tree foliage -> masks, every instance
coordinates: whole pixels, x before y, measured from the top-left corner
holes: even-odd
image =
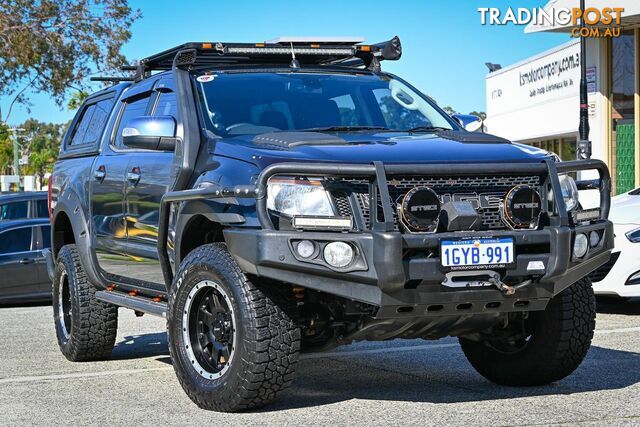
[[[140,12],[129,7],[127,0],[3,0],[0,4],[0,96],[12,97],[11,106],[0,117],[6,122],[14,102],[29,105],[28,93],[33,92],[47,93],[61,106],[70,88],[81,90],[86,87],[86,77],[93,72],[119,68],[126,60],[120,53],[120,48],[131,37],[130,26],[140,16]]]

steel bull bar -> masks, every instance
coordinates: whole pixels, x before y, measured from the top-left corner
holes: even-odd
[[[393,210],[387,182],[387,176],[410,175],[449,176],[504,174],[535,174],[547,177],[554,194],[554,216],[551,217],[553,226],[569,226],[570,221],[562,195],[558,174],[590,170],[598,170],[600,179],[576,183],[579,189],[598,189],[600,193],[600,219],[607,219],[610,208],[610,197],[611,181],[608,169],[602,161],[593,159],[562,162],[555,163],[551,158],[537,163],[488,164],[478,163],[428,164],[387,164],[377,161],[367,164],[305,163],[290,162],[273,164],[265,168],[260,174],[255,185],[240,185],[222,188],[213,185],[194,189],[167,192],[162,198],[160,205],[157,250],[166,286],[169,288],[173,280],[173,274],[167,249],[167,243],[170,209],[170,204],[196,200],[235,198],[248,198],[256,200],[256,213],[262,229],[269,231],[276,231],[267,209],[266,191],[268,180],[275,175],[289,174],[314,177],[366,177],[370,179],[369,188],[370,206],[382,205],[382,219],[375,208],[371,210],[371,231],[392,232],[394,228]]]

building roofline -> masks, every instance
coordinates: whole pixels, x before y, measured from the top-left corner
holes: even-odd
[[[573,39],[562,44],[532,56],[519,61],[515,63],[502,68],[496,71],[488,73],[486,76],[487,79],[493,77],[497,76],[504,73],[530,62],[549,56],[569,47],[576,44],[580,44],[580,39]]]

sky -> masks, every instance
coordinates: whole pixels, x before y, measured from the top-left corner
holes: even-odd
[[[485,79],[487,72],[485,61],[506,66],[558,45],[568,40],[568,34],[524,33],[524,27],[513,25],[497,26],[481,25],[478,7],[497,7],[504,11],[507,7],[543,7],[547,0],[490,1],[466,0],[398,0],[388,1],[322,0],[318,1],[302,0],[205,1],[193,0],[130,0],[130,5],[142,12],[142,17],[132,25],[132,37],[122,50],[128,59],[139,59],[188,41],[259,42],[282,36],[362,36],[369,42],[381,42],[398,34],[403,45],[403,57],[398,61],[382,62],[382,69],[399,75],[433,98],[442,106],[450,106],[462,113],[485,110]],[[33,105],[29,114],[24,107],[15,108],[8,122],[14,126],[31,117],[48,122],[65,122],[73,117],[74,112],[58,106],[45,94],[30,94]],[[3,98],[0,103],[4,112],[10,100]]]

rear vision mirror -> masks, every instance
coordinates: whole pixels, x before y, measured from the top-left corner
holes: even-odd
[[[163,151],[173,151],[176,144],[176,124],[175,119],[171,116],[143,116],[132,119],[127,123],[122,132],[122,136],[123,144],[129,148],[133,148]]]

